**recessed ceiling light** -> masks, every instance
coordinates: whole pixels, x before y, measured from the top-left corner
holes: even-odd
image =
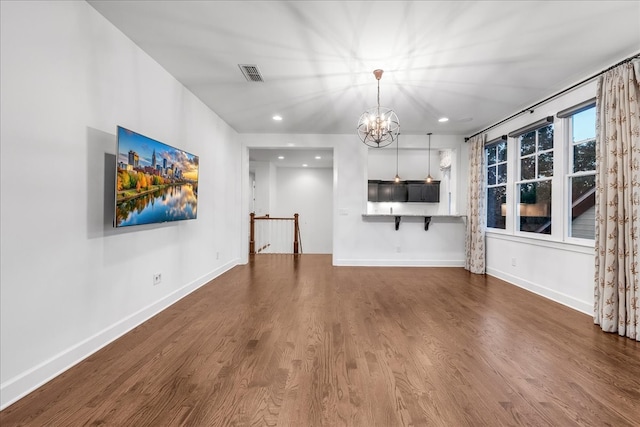
[[[279,161],[280,160],[282,160],[286,157],[282,156],[278,156]]]
[[[317,160],[320,160],[321,158],[321,156],[315,156],[316,161]]]
[[[271,118],[275,121],[281,121],[284,119],[279,115],[275,115]]]
[[[446,122],[449,121],[449,118],[445,117],[441,117],[443,118],[439,118],[438,121],[442,123],[442,122]]]
[[[306,164],[302,164],[302,167],[308,167],[308,165]]]

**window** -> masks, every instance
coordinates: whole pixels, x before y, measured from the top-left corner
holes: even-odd
[[[489,142],[485,148],[487,191],[487,227],[491,228],[506,229],[506,199],[507,177],[507,143],[506,139],[500,138],[495,142]]]
[[[596,148],[596,117],[595,98],[591,98],[557,112],[556,117],[548,116],[509,132],[508,139],[504,136],[487,142],[485,146],[486,200],[486,222],[487,230],[546,240],[563,241],[576,245],[591,246],[595,238]]]
[[[569,153],[568,182],[568,198],[567,196],[569,218],[568,237],[590,239],[595,239],[595,170],[596,166],[595,143],[595,105],[568,116],[570,141]]]
[[[553,123],[519,135],[518,139],[519,155],[519,179],[516,183],[519,211],[519,231],[543,234],[551,234],[552,225],[551,216],[551,209],[552,179],[554,171],[553,163],[554,133]]]

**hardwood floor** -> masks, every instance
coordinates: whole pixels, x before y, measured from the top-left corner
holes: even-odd
[[[248,265],[234,268],[0,413],[0,426],[13,426],[371,426],[491,426],[514,425],[549,426],[640,426],[640,343],[600,331],[590,317],[491,277],[472,275],[459,268],[388,268],[332,267],[330,255],[256,255]]]

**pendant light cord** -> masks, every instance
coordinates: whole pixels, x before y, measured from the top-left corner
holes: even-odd
[[[430,132],[426,135],[428,135],[428,171],[427,182],[431,183],[432,178],[430,174],[430,170],[431,162],[430,160],[431,156],[431,137],[432,133]]]
[[[378,79],[377,82],[377,115],[376,119],[379,120],[380,116],[380,79]],[[378,128],[379,129],[380,124],[381,123],[377,122]]]
[[[397,138],[396,143],[396,177],[399,177],[398,173],[399,169],[399,159],[398,161],[399,153],[399,138]]]
[[[431,133],[429,133],[428,136],[429,136],[428,158],[428,176],[430,176],[430,166],[431,148]]]

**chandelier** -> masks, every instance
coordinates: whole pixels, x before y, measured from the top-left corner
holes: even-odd
[[[399,120],[394,111],[388,108],[380,106],[380,80],[384,70],[378,69],[373,71],[374,76],[378,82],[377,105],[366,110],[360,117],[357,128],[358,135],[362,142],[370,147],[377,148],[381,148],[391,144],[397,139],[400,129]]]

